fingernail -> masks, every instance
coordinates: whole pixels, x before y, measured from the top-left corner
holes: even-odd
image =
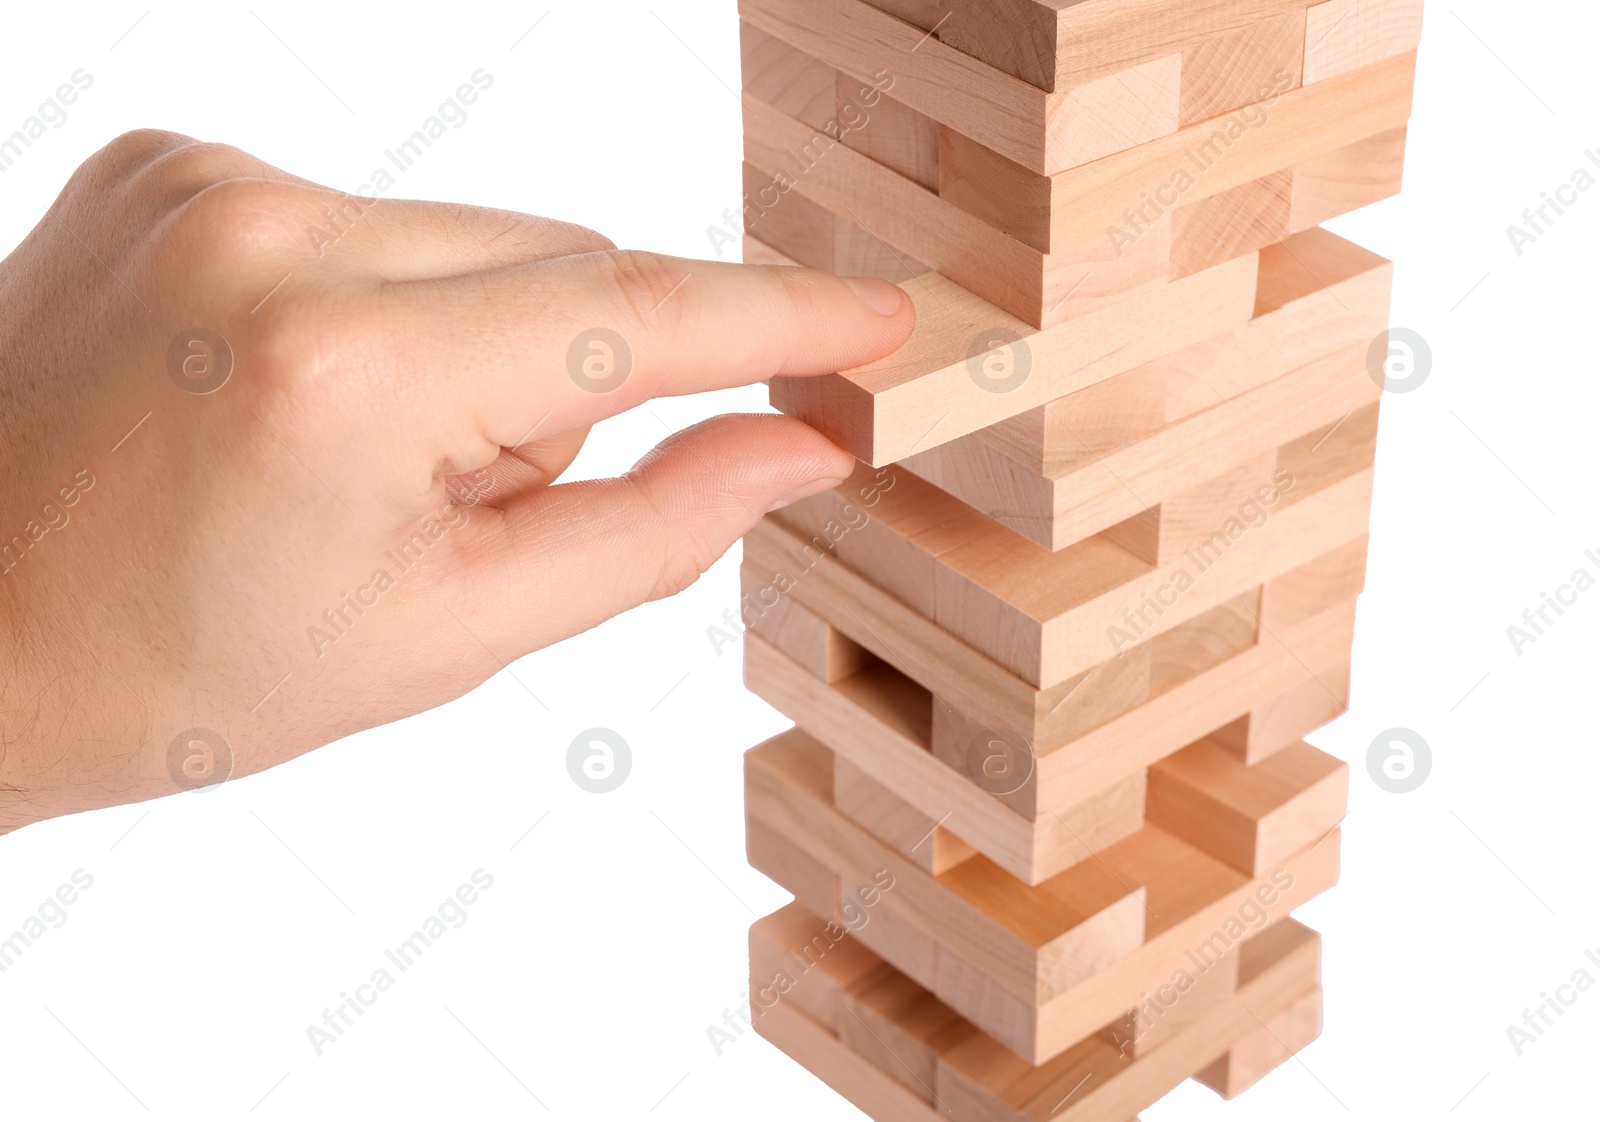
[[[904,305],[905,294],[898,286],[877,278],[857,277],[842,278],[862,302],[874,311],[883,316],[892,316],[898,313]]]
[[[825,477],[793,489],[776,500],[768,509],[766,513],[770,514],[837,486],[845,480],[835,477]]]

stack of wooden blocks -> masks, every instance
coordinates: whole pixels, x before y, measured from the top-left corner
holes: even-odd
[[[819,429],[863,461],[855,479],[767,518],[745,541],[746,682],[799,726],[747,755],[749,860],[796,897],[751,930],[752,1014],[762,1034],[877,1120],[1128,1120],[1190,1076],[1232,1097],[1312,1042],[1321,1029],[1320,938],[1288,914],[1336,883],[1349,769],[1301,739],[1346,709],[1357,596],[1363,586],[1392,266],[1318,224],[1399,191],[1421,15],[1417,0],[741,0],[746,146],[746,259],[888,278],[906,287],[920,318],[908,346],[873,366],[815,379],[774,379],[773,404]]]

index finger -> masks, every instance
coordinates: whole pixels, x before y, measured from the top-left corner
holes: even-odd
[[[695,261],[630,251],[611,251],[554,259],[494,271],[400,286],[409,305],[402,312],[424,350],[410,352],[420,397],[432,403],[435,423],[442,417],[461,426],[455,437],[506,446],[592,424],[656,397],[681,395],[751,384],[778,375],[815,376],[861,365],[896,350],[909,337],[915,317],[911,302],[897,286],[872,278],[842,278],[811,269]],[[464,337],[478,344],[463,349]]]

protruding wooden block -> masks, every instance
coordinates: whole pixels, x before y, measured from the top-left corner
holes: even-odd
[[[1224,748],[1204,739],[1150,768],[1147,820],[1244,872],[1259,877],[1287,858],[1327,837],[1345,815],[1349,778],[1348,765],[1302,742],[1285,749],[1254,766],[1246,766]]]
[[[1321,82],[1417,49],[1420,42],[1424,0],[1330,0],[1313,6],[1307,11],[1304,79],[1306,83]]]
[[[1101,1039],[1114,1046],[1119,1056],[1141,1057],[1208,1015],[1234,1001],[1239,977],[1239,955],[1230,955],[1204,969],[1193,967],[1138,994],[1136,1004],[1100,1032]]]
[[[1209,1087],[1228,1100],[1242,1094],[1313,1043],[1321,1034],[1323,1022],[1323,990],[1319,985],[1305,994],[1284,1010],[1266,1019],[1255,1031],[1239,1042],[1226,1054],[1194,1076],[1197,1081]]]
[[[1402,187],[1407,128],[1399,127],[1303,162],[1294,168],[1289,219],[1290,230],[1302,231],[1399,193]]]

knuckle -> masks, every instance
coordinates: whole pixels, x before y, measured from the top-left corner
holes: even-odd
[[[294,234],[296,214],[304,211],[309,200],[306,190],[294,184],[260,179],[222,178],[189,193],[165,223],[165,233],[178,244],[172,247],[203,270],[206,264],[237,270],[265,255],[271,255],[299,238]]]
[[[219,143],[190,141],[168,147],[140,165],[134,178],[136,188],[171,205],[176,205],[219,183],[257,174],[262,168],[260,162],[237,148]]]
[[[176,149],[197,143],[194,139],[185,135],[160,129],[142,128],[125,132],[111,140],[86,161],[84,170],[96,176],[115,179],[132,175],[149,163]]]
[[[605,277],[621,307],[635,322],[670,331],[684,325],[691,308],[687,269],[678,261],[651,253],[629,250],[618,250],[605,253],[606,268]]]

